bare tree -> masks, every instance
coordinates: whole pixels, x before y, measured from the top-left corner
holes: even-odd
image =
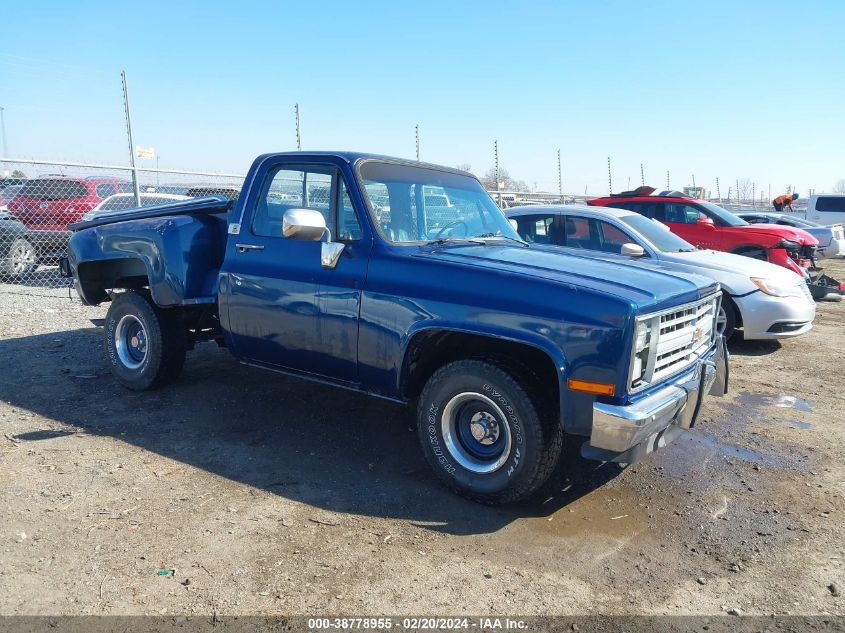
[[[833,192],[836,193],[845,193],[845,179],[840,179],[834,184],[833,188]]]
[[[511,191],[526,192],[530,190],[526,182],[513,179],[505,168],[500,167],[498,171],[499,182],[502,182],[504,190]],[[481,178],[482,185],[489,190],[498,190],[496,183],[496,172],[495,168],[490,168]]]
[[[752,192],[753,190],[752,181],[747,178],[742,178],[737,181],[738,190],[737,192],[739,201],[751,200],[753,196]]]
[[[460,170],[472,173],[472,169],[471,164],[467,163],[462,163],[455,166],[455,168]]]

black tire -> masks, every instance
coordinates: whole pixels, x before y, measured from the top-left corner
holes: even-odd
[[[545,410],[542,399],[528,394],[538,393],[536,384],[530,375],[511,374],[498,366],[482,360],[463,360],[449,363],[436,371],[426,383],[418,402],[417,419],[418,436],[425,458],[439,478],[455,492],[473,500],[491,504],[514,502],[528,497],[540,487],[555,469],[561,450],[563,433],[556,416]],[[493,433],[478,440],[475,432],[484,433],[494,430],[496,439],[488,447],[482,444],[491,440]]]
[[[143,391],[161,387],[175,380],[183,367],[186,350],[185,328],[179,312],[173,309],[161,309],[154,304],[147,294],[136,292],[126,292],[116,296],[108,311],[104,326],[104,347],[106,360],[115,379],[124,386],[135,391]]]
[[[721,332],[725,339],[725,341],[729,341],[736,331],[737,314],[737,310],[736,306],[728,294],[723,291],[720,310],[719,319],[721,321],[724,315],[724,326]]]

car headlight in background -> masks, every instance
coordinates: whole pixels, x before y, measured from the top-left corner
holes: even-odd
[[[769,279],[752,277],[750,279],[755,285],[760,290],[766,294],[777,297],[801,296],[801,291],[797,284],[788,284],[781,281]]]
[[[779,241],[775,246],[775,248],[780,248],[785,249],[789,251],[797,251],[801,249],[801,245],[798,241],[794,241],[785,238]]]

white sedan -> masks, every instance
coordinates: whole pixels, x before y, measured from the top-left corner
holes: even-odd
[[[654,267],[663,267],[674,272],[688,272],[708,277],[718,282],[723,292],[718,325],[720,332],[728,339],[740,327],[745,339],[774,339],[798,336],[810,331],[817,309],[805,280],[785,268],[759,260],[712,250],[699,250],[656,221],[627,210],[579,205],[514,207],[506,211],[522,238],[533,243],[566,248],[570,253],[598,259],[623,259]]]
[[[135,198],[133,193],[121,193],[107,197],[93,209],[83,215],[83,221],[87,221],[101,217],[119,213],[138,208],[135,202]],[[143,192],[140,195],[141,204],[140,207],[145,207],[162,205],[189,199],[189,196],[172,194]]]

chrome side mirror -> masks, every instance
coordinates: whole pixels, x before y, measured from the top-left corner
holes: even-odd
[[[323,215],[319,212],[311,209],[294,208],[286,211],[283,217],[282,226],[282,232],[285,238],[313,241],[320,240],[328,231]]]
[[[283,234],[286,238],[313,241],[321,240],[324,236],[328,239],[321,244],[321,265],[326,268],[335,268],[340,257],[345,247],[342,243],[332,242],[330,231],[326,225],[324,216],[320,212],[310,209],[303,209],[299,208],[286,211],[283,217],[282,230]]]
[[[621,255],[625,256],[634,257],[642,257],[646,255],[644,248],[638,244],[632,243],[626,243],[621,246]]]

